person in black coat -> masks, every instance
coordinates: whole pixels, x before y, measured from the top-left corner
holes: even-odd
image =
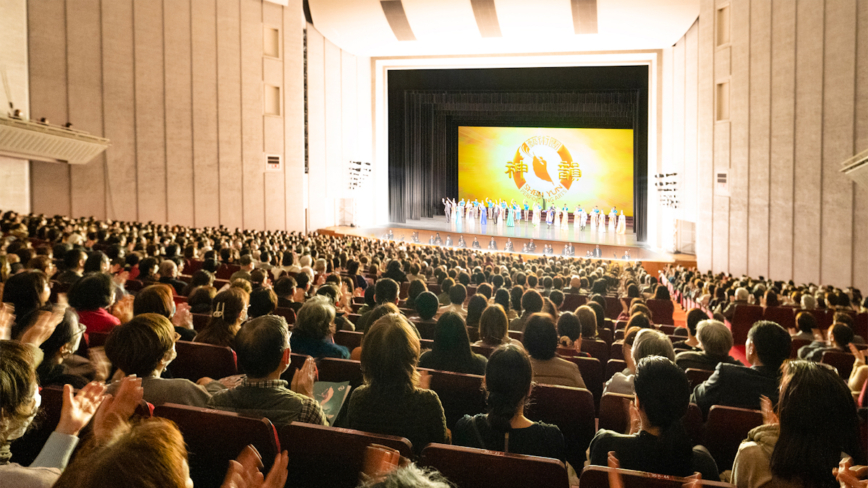
[[[749,331],[746,346],[746,355],[751,367],[747,367],[724,363],[719,364],[710,378],[695,387],[690,401],[697,404],[706,416],[712,406],[717,405],[760,410],[760,396],[767,396],[773,404],[777,404],[781,374],[780,370],[783,363],[790,355],[791,339],[788,332],[782,326],[770,321],[758,321]]]

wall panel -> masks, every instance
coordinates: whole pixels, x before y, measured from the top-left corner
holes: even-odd
[[[244,188],[255,189],[254,182],[248,179],[246,172],[242,172],[242,142],[241,66],[240,39],[240,9],[239,0],[217,0],[217,52],[218,138],[220,222],[232,228],[246,226],[243,216],[245,211]],[[258,21],[260,16],[256,15],[254,21]]]
[[[143,221],[152,221],[162,223],[167,222],[166,163],[164,97],[162,0],[134,0],[134,42],[136,150],[139,219]]]
[[[699,21],[698,106],[698,155],[697,159],[698,193],[698,219],[696,228],[697,262],[698,268],[704,270],[712,269],[713,243],[713,185],[712,181],[713,165],[713,139],[714,127],[713,114],[714,50],[713,46],[714,32],[714,0],[702,0]]]
[[[217,55],[216,9],[215,0],[192,0],[191,8],[192,76],[193,90],[192,94],[193,112],[193,153],[195,190],[194,195],[195,220],[196,226],[215,226],[221,224],[220,205],[218,130]]]
[[[164,42],[165,105],[167,112],[166,121],[166,171],[167,213],[169,222],[184,225],[194,225],[194,198],[192,112],[191,11],[190,0],[164,0]]]
[[[793,181],[795,94],[795,21],[796,7],[795,3],[787,0],[777,0],[773,2],[771,80],[771,128],[769,239],[769,275],[774,277],[791,276],[793,267]]]
[[[827,0],[825,6],[824,73],[822,143],[822,228],[821,283],[850,283],[852,279],[853,231],[853,181],[840,173],[840,163],[853,155],[855,76],[856,3],[849,0]],[[864,253],[864,246],[860,245],[860,251]]]
[[[67,5],[67,58],[69,106],[69,118],[76,128],[95,134],[103,134],[103,119],[101,37],[95,34],[101,32],[100,17],[100,0],[70,0]],[[74,165],[70,167],[71,209],[71,216],[91,216],[98,218],[106,218],[105,179],[105,152],[85,165]]]
[[[346,52],[341,52],[341,132],[342,138],[341,142],[342,154],[340,161],[340,189],[343,193],[347,185],[346,169],[349,161],[359,161],[359,156],[355,141],[358,141],[358,131],[357,110],[358,106],[357,95],[357,74],[356,57]]]
[[[821,188],[822,174],[821,161],[823,108],[822,104],[823,92],[823,58],[824,0],[805,0],[797,3],[796,40],[796,99],[795,144],[794,221],[794,262],[793,279],[798,282],[820,282],[821,228]]]
[[[283,192],[285,199],[285,229],[293,231],[303,231],[305,227],[305,203],[303,199],[304,161],[304,71],[303,32],[305,22],[302,9],[301,0],[291,0],[289,7],[284,9],[283,24],[284,100],[284,146],[285,150]]]
[[[699,23],[695,23],[693,27],[685,34],[685,85],[684,92],[686,99],[684,105],[684,161],[699,161],[699,125],[700,103],[705,103],[709,100],[699,100],[699,75],[700,71],[699,62],[700,51],[699,47],[700,27]],[[683,206],[681,207],[683,219],[695,223],[699,217],[698,210],[698,192],[700,172],[695,164],[685,164],[684,169],[683,187],[688,189],[684,194]],[[707,73],[706,76],[713,76],[713,73]],[[705,53],[708,57],[711,53]],[[712,70],[712,66],[706,68]],[[712,62],[710,57],[708,62]]]
[[[326,225],[334,225],[335,219],[335,206],[339,203],[333,200],[343,196],[341,184],[344,167],[342,163],[342,119],[341,115],[342,103],[342,87],[341,50],[326,38],[324,63],[325,73],[325,102],[326,158],[325,158],[328,183],[326,187]]]
[[[748,274],[752,276],[768,276],[769,264],[769,182],[770,126],[771,80],[770,76],[771,62],[771,3],[766,1],[752,1],[751,6],[750,39],[750,116],[748,210]]]
[[[729,250],[729,271],[736,276],[746,275],[748,267],[748,201],[750,121],[749,117],[750,97],[750,33],[751,19],[750,0],[733,0],[730,7],[731,23],[731,59],[730,98],[731,142],[729,184],[730,193]]]
[[[36,120],[45,117],[54,124],[61,125],[69,120],[67,107],[66,11],[64,0],[47,0],[43,2],[28,2],[28,27],[30,92],[30,117]],[[30,163],[32,210],[37,213],[69,215],[70,211],[70,182],[69,169],[66,165],[34,161]]]
[[[857,21],[856,58],[855,117],[854,152],[858,153],[868,149],[868,6],[857,3]],[[853,237],[853,280],[854,286],[862,290],[868,290],[868,253],[864,252],[864,247],[863,243],[868,242],[868,188],[856,185],[854,192]]]
[[[103,60],[102,65],[105,136],[113,142],[106,152],[108,172],[107,198],[109,218],[126,221],[133,221],[139,218],[137,199],[138,187],[136,164],[136,119],[133,20],[133,6],[131,0],[102,1],[102,46]]]
[[[327,188],[326,143],[325,82],[325,39],[313,26],[308,25],[307,35],[308,55],[308,137],[309,159],[308,189],[310,202],[309,209],[309,229],[316,229],[328,225],[333,215],[331,208],[323,203]]]

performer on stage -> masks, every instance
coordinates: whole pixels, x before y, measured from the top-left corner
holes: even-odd
[[[458,203],[458,212],[457,214],[458,218],[464,218],[466,204],[464,199],[462,198]]]
[[[540,220],[542,208],[539,204],[539,203],[534,202],[533,209],[533,223],[534,225],[538,225],[540,224]]]
[[[559,227],[561,222],[560,221],[560,210],[555,206],[553,206],[554,217],[553,218],[553,222],[556,227]]]
[[[452,235],[447,235],[445,245],[447,247],[451,247],[453,246],[453,242],[451,236]]]
[[[515,200],[512,200],[510,206],[514,213],[514,223],[518,224],[521,219],[522,219],[521,210],[519,206]]]
[[[618,218],[617,231],[618,234],[625,234],[626,228],[626,217],[623,212],[623,210],[621,210]]]
[[[487,225],[488,219],[488,213],[487,209],[483,206],[480,210],[481,210],[480,215],[480,222],[483,226]]]
[[[522,204],[523,208],[523,220],[528,221],[530,218],[530,208],[527,202],[528,201],[523,200]]]
[[[515,212],[514,208],[510,207],[506,209],[508,211],[508,215],[506,223],[506,226],[510,227],[514,227],[515,225]]]
[[[546,218],[547,228],[550,228],[553,222],[554,214],[553,216],[554,211],[554,207],[549,207],[549,208],[546,212]]]
[[[580,229],[584,229],[585,225],[584,216],[585,218],[585,213],[581,205],[577,205],[576,209],[574,213],[574,223],[575,227]]]
[[[528,253],[529,252],[527,243],[524,243],[521,252],[526,253]]]
[[[565,229],[568,225],[569,221],[569,209],[566,203],[564,203],[561,209],[561,224]]]
[[[497,250],[497,246],[496,241],[495,241],[493,236],[492,236],[488,245],[488,249],[491,250]]]
[[[501,219],[501,223],[508,223],[509,206],[505,199],[501,199],[500,201]]]
[[[443,197],[442,202],[444,204],[446,221],[448,222],[450,221],[451,213],[451,203],[448,198],[444,198]]]
[[[463,237],[463,235],[459,235],[459,238],[457,247],[460,248],[465,248],[467,247],[466,242]]]
[[[610,212],[609,217],[609,221],[608,225],[609,229],[609,232],[615,233],[617,220],[618,215],[615,208],[613,207]]]
[[[514,251],[513,243],[512,243],[510,238],[507,238],[507,242],[505,245],[505,246],[504,250],[507,251],[511,252]]]

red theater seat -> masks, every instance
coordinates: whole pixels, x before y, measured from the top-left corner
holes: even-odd
[[[280,448],[275,428],[268,419],[244,417],[232,412],[199,408],[168,403],[154,408],[154,416],[172,420],[182,432],[189,454],[190,475],[196,487],[217,487],[221,486],[229,461],[235,459],[247,445],[253,445],[260,454],[267,471]]]
[[[529,405],[526,409],[526,416],[533,421],[540,421],[558,426],[565,439],[567,454],[567,461],[573,466],[581,466],[585,459],[585,453],[595,433],[595,415],[594,398],[589,390],[560,386],[536,384],[532,390]]]
[[[703,444],[710,451],[718,466],[724,469],[731,467],[740,444],[746,438],[749,431],[763,423],[762,413],[758,411],[717,405],[710,409],[705,427],[705,440]]]
[[[361,346],[363,336],[362,332],[340,330],[336,332],[334,336],[334,343],[348,348],[351,353],[353,349]]]
[[[605,377],[604,381],[608,381],[615,373],[622,372],[627,366],[625,361],[621,359],[610,359],[606,365]]]
[[[708,379],[714,372],[714,371],[705,370],[689,368],[686,370],[686,374],[691,387],[692,388],[702,383]]]
[[[616,469],[623,483],[623,488],[681,488],[688,485],[688,479],[645,472],[622,469]],[[581,473],[579,484],[581,488],[592,487],[609,487],[609,473],[613,468],[598,466],[587,466]],[[712,482],[703,480],[700,486],[709,487],[731,488],[735,485],[721,482]]]
[[[503,453],[478,449],[439,444],[431,444],[422,451],[421,464],[436,469],[459,488],[493,488],[526,487],[569,488],[569,482],[566,469],[563,463],[554,459]]]
[[[598,429],[605,429],[624,434],[628,432],[630,425],[629,406],[633,399],[633,395],[628,395],[613,393],[603,393],[600,403]]]
[[[583,380],[588,390],[593,394],[595,407],[598,408],[603,388],[603,367],[601,362],[597,358],[574,357],[566,357],[565,360],[575,363],[579,369]]]
[[[741,346],[745,344],[748,332],[754,323],[763,319],[763,307],[752,305],[737,305],[731,320],[727,321],[727,326],[730,327],[733,337],[734,346]]]
[[[175,345],[177,356],[175,360],[171,362],[168,368],[174,378],[186,378],[194,382],[203,377],[217,379],[237,374],[236,355],[232,348],[184,341],[177,341]]]
[[[839,374],[846,382],[849,378],[855,361],[855,356],[848,352],[827,351],[823,353],[821,362],[829,365],[835,367]]]
[[[659,325],[663,324],[668,325],[674,325],[673,312],[674,314],[674,306],[671,300],[657,299],[650,299],[645,302],[652,314],[652,319],[653,323]]]
[[[430,389],[437,393],[445,412],[448,428],[453,428],[456,422],[465,415],[473,415],[485,412],[485,397],[482,385],[483,376],[470,375],[431,370],[427,370],[431,375]]]
[[[795,315],[795,310],[791,307],[766,307],[764,310],[763,319],[774,322],[788,330],[796,328]]]

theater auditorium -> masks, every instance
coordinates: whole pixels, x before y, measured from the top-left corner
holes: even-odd
[[[847,0],[0,0],[0,487],[400,488],[868,487],[868,289],[868,1]]]

